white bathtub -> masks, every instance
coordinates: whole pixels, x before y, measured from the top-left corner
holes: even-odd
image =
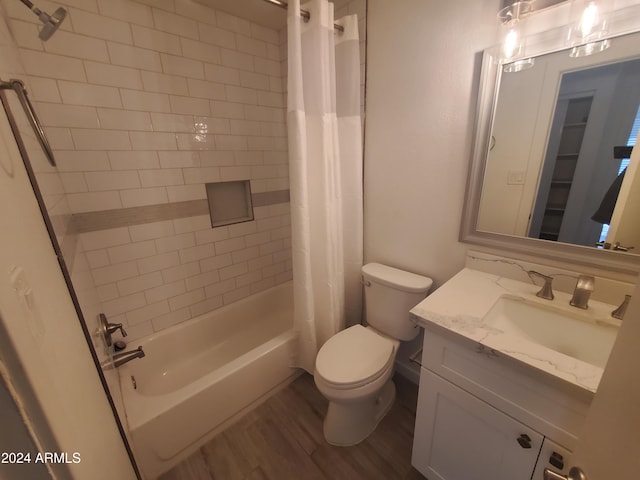
[[[146,354],[144,358],[134,360],[119,368],[120,378],[128,424],[136,458],[146,478],[154,478],[174,466],[217,434],[237,416],[257,404],[280,386],[295,378],[298,370],[289,367],[294,335],[292,330],[293,318],[292,286],[290,282],[270,289],[130,344],[132,349],[141,344]]]

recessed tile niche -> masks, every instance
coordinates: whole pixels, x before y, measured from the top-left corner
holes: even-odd
[[[243,180],[241,181],[234,181],[210,183],[205,184],[206,188],[212,227],[215,227],[250,221],[254,219],[251,195],[250,180]]]

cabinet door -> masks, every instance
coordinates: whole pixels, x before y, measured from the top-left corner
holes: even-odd
[[[431,480],[530,480],[543,440],[543,436],[433,373],[423,368],[421,373],[412,458],[412,465]]]
[[[533,476],[532,475],[532,480],[543,480],[544,474],[544,469],[548,468],[558,473],[566,475],[568,474],[570,467],[574,465],[571,461],[572,452],[547,438],[545,438],[543,443]]]

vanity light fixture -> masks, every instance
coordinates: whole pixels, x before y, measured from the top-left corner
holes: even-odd
[[[575,19],[570,26],[568,32],[568,40],[569,44],[572,48],[570,52],[570,57],[581,57],[590,55],[601,52],[609,48],[611,41],[607,38],[609,23],[609,14],[613,9],[613,0],[574,0],[572,5],[571,14],[571,18]]]
[[[517,72],[531,67],[535,64],[533,58],[524,58],[525,52],[525,38],[526,36],[524,20],[528,14],[532,13],[532,1],[518,1],[502,9],[498,13],[498,19],[501,25],[502,50],[501,54],[504,72]]]

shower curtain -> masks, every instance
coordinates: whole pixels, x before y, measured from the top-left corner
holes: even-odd
[[[326,0],[312,0],[304,5],[311,18],[305,22],[300,15],[300,0],[291,0],[288,9],[288,123],[295,328],[297,332],[298,347],[294,365],[313,373],[317,352],[324,342],[344,327],[360,322],[362,300],[360,278],[363,239],[362,228],[362,128],[360,113],[360,66],[357,16],[353,15],[334,20],[333,5]],[[334,23],[343,26],[344,32],[334,31]]]

